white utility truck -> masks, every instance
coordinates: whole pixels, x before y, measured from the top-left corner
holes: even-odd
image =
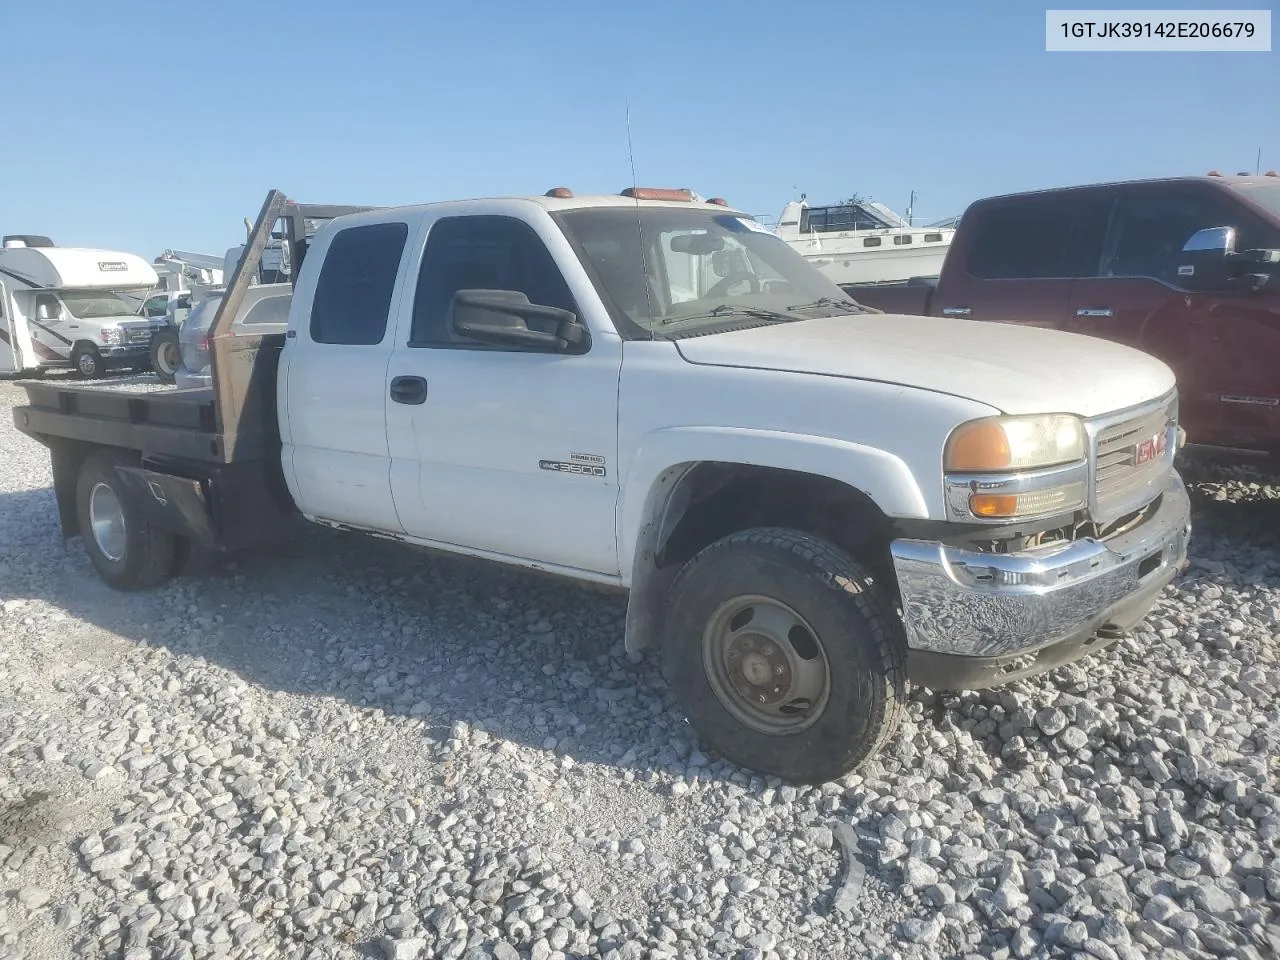
[[[630,189],[617,196],[576,197],[562,187],[543,196],[451,202],[391,209],[315,208],[270,193],[212,325],[212,387],[135,394],[31,382],[15,424],[49,447],[64,534],[81,535],[98,574],[116,589],[146,588],[176,574],[190,541],[230,552],[287,531],[292,517],[628,590],[627,647],[656,646],[681,706],[709,746],[747,767],[804,783],[837,778],[877,752],[894,731],[910,681],[944,689],[984,687],[1035,674],[1104,647],[1141,619],[1186,560],[1190,503],[1172,461],[1180,439],[1174,377],[1161,361],[1104,340],[1015,325],[865,313],[780,238],[720,201],[695,202],[686,191]],[[285,333],[229,332],[272,227],[283,218],[295,285]],[[314,216],[333,218],[308,240],[300,224]]]
[[[114,251],[56,246],[46,237],[30,235],[4,236],[0,253],[0,373],[41,373],[48,368],[73,367],[85,378],[97,378],[114,366],[146,366],[152,333],[165,324],[137,316],[136,300],[158,284],[157,272],[141,256]]]

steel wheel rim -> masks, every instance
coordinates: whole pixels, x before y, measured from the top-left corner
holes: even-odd
[[[166,374],[171,374],[175,373],[180,362],[179,349],[178,345],[169,341],[162,344],[157,352],[157,360],[162,372]]]
[[[92,532],[95,542],[100,552],[110,561],[119,562],[125,554],[127,538],[124,513],[119,499],[110,485],[98,481],[91,490],[89,500],[89,513]]]
[[[771,735],[790,735],[809,728],[823,715],[830,695],[830,668],[822,642],[810,625],[788,605],[762,595],[734,597],[721,605],[709,619],[703,633],[703,667],[714,695],[736,720],[754,730]]]
[[[96,361],[91,353],[82,353],[78,361],[78,367],[81,373],[87,375],[91,375],[96,369]]]

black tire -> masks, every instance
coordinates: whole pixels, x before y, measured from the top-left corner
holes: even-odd
[[[105,365],[97,348],[94,344],[80,343],[75,346],[72,352],[71,361],[78,374],[85,379],[98,379],[105,375]]]
[[[152,525],[126,496],[116,467],[128,462],[123,456],[111,451],[100,451],[89,456],[82,465],[78,476],[76,502],[80,531],[90,560],[99,576],[110,586],[120,591],[132,591],[156,586],[177,573],[183,553],[181,537]],[[96,489],[100,484],[109,487],[119,505],[124,528],[122,548],[109,557],[100,545],[94,531],[90,503]]]
[[[179,340],[177,332],[171,329],[166,329],[156,333],[151,339],[149,356],[151,369],[160,381],[167,384],[175,383],[177,370],[181,363]]]
[[[707,546],[686,564],[672,585],[663,640],[663,671],[688,719],[708,746],[739,765],[796,783],[820,783],[838,779],[878,753],[893,735],[900,720],[906,693],[903,628],[883,590],[848,553],[817,537],[789,529],[759,528],[736,533]],[[737,717],[722,702],[708,671],[704,636],[734,597],[764,597],[798,614],[820,648],[829,681],[821,708],[803,729],[787,733],[762,732]]]

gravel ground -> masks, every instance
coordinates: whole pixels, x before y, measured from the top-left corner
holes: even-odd
[[[944,698],[918,690],[902,733],[878,762],[836,784],[796,790],[706,757],[675,711],[650,657],[634,664],[622,651],[623,600],[559,582],[316,528],[278,550],[224,565],[197,556],[188,576],[150,594],[119,595],[97,581],[78,542],[60,543],[45,449],[14,432],[10,411],[22,391],[0,382],[0,959],[274,958],[847,957],[1271,957],[1280,952],[1280,799],[1277,794],[1280,490],[1242,472],[1196,468],[1194,563],[1132,637],[1082,663],[994,693]]]

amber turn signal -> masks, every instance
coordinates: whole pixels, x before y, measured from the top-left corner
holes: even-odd
[[[974,515],[987,518],[1012,517],[1018,512],[1018,499],[1017,495],[995,494],[975,494],[970,497],[970,508]]]

